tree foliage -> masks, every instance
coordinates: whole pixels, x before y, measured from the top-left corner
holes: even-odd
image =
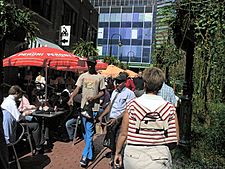
[[[74,46],[72,48],[74,54],[79,56],[82,57],[88,58],[90,56],[98,56],[98,50],[94,47],[94,43],[91,41],[84,41],[83,39],[79,39],[81,40],[74,44]]]
[[[225,165],[224,162],[225,151],[224,142],[224,129],[225,83],[225,16],[225,0],[179,0],[172,6],[171,11],[172,15],[176,11],[176,17],[169,22],[172,30],[173,30],[173,37],[175,43],[178,38],[178,42],[176,45],[178,49],[184,49],[189,47],[185,40],[190,41],[194,43],[194,54],[193,77],[194,88],[193,99],[193,111],[192,132],[193,136],[192,149],[193,158],[205,164],[213,162],[213,164],[217,163],[221,165]],[[168,54],[171,50],[171,46],[173,46],[173,41],[166,41],[163,47],[163,53],[161,49],[156,49],[156,52],[161,53],[160,60],[163,65],[170,63],[168,60]],[[175,52],[169,56],[174,57]]]
[[[7,3],[4,1],[0,0],[0,13],[1,11],[0,20],[0,32],[1,38],[8,38],[12,36],[17,33],[18,33],[17,30],[23,30],[21,31],[25,32],[25,36],[29,39],[30,38],[34,38],[39,31],[39,30],[37,27],[37,23],[33,21],[32,17],[33,13],[27,9],[19,9],[16,5]]]

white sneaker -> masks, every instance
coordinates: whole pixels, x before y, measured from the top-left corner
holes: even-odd
[[[90,119],[92,117],[86,112],[88,111],[82,111],[81,114],[83,116]]]

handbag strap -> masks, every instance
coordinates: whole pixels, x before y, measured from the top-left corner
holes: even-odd
[[[111,104],[110,111],[111,109],[111,108],[117,97],[120,92],[118,92],[113,99]]]
[[[110,112],[112,108],[112,106],[115,101],[117,97],[120,92],[118,92],[113,99],[111,103],[111,105],[109,111]],[[105,121],[107,121],[106,118],[105,116]]]

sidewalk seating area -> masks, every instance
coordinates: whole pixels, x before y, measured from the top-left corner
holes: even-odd
[[[28,152],[22,155],[20,154],[19,153],[19,157],[22,169],[72,169],[76,169],[81,168],[79,163],[84,145],[85,144],[83,140],[77,140],[74,146],[72,142],[62,142],[58,141],[54,142],[54,146],[51,152],[43,154],[43,155],[32,156],[30,152]],[[95,158],[94,161],[90,162],[88,167],[86,168],[95,169],[93,168],[100,169],[110,169],[110,167],[109,162],[111,160],[103,156],[109,151],[108,149],[103,147],[102,145],[102,141],[105,135],[101,134],[96,134],[94,137],[95,154]],[[16,169],[16,165],[12,164],[11,163],[10,169]]]

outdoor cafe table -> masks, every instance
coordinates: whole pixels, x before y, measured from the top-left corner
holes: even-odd
[[[41,127],[43,140],[44,142],[48,140],[46,139],[50,139],[45,137],[46,136],[45,133],[46,130],[48,138],[49,136],[49,129],[47,125],[45,123],[47,118],[48,119],[53,118],[63,114],[67,112],[67,110],[62,110],[64,111],[57,111],[47,112],[43,111],[43,112],[38,111],[34,111],[32,114],[32,116],[38,117],[42,119],[42,125]]]

